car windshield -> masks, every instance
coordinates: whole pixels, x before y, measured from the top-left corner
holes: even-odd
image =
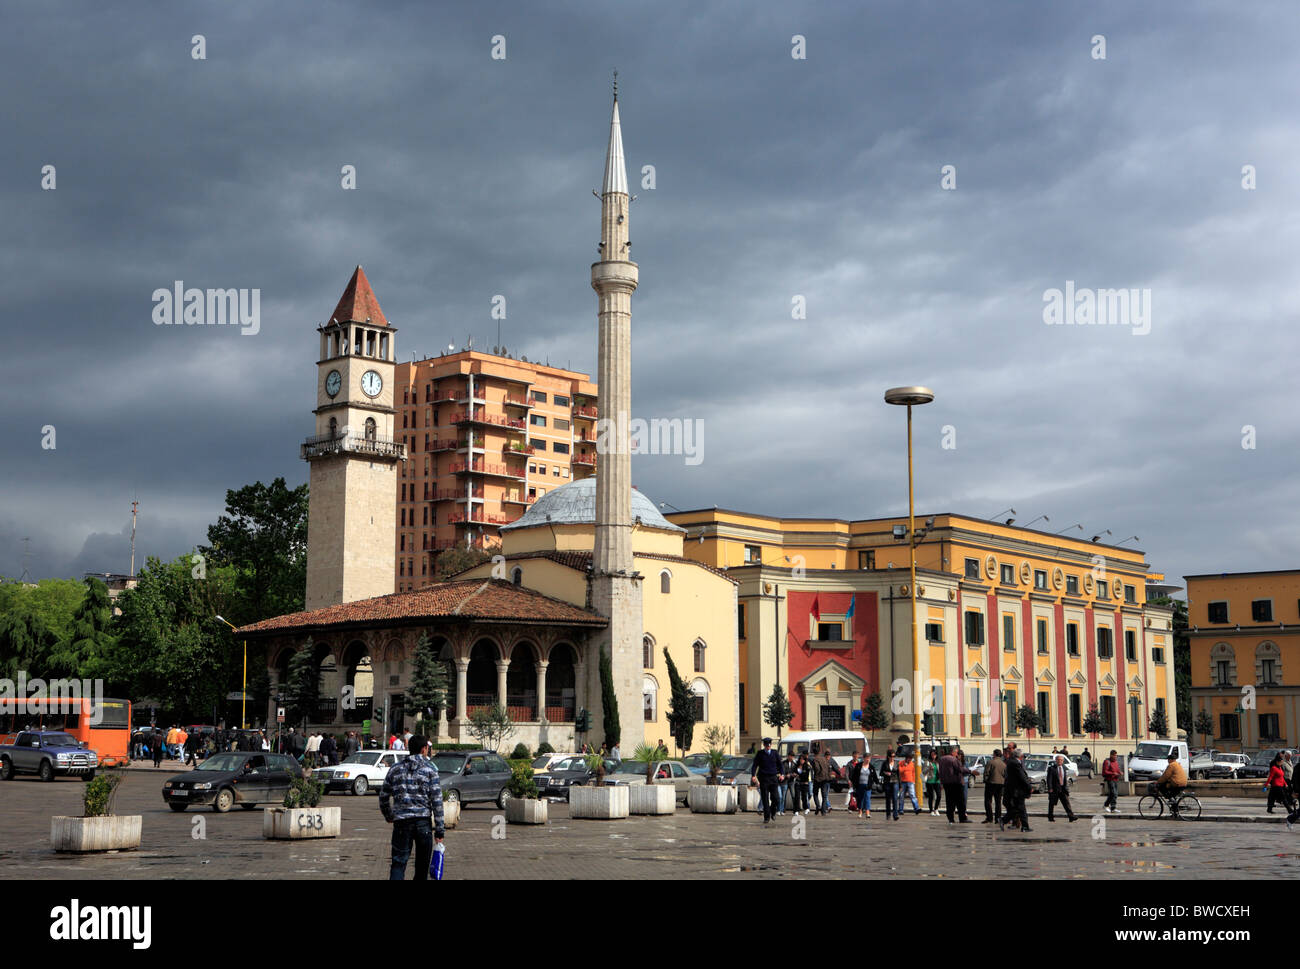
[[[637,761],[623,761],[614,769],[613,773],[624,774],[637,774],[644,775],[646,768],[646,763]]]
[[[452,774],[457,773],[463,768],[465,761],[464,756],[443,754],[434,756],[432,762],[439,772]]]
[[[341,764],[360,764],[373,766],[378,760],[381,755],[377,752],[360,752],[349,756],[342,761]]]
[[[703,766],[708,764],[708,754],[692,754],[683,759],[683,763],[689,766]]]
[[[578,757],[564,759],[552,765],[552,771],[564,771],[587,770],[587,766],[584,758]]]
[[[1049,763],[1049,758],[1040,756],[1028,756],[1025,760],[1025,765],[1027,769],[1034,770],[1046,770]]]
[[[74,737],[69,734],[63,733],[52,733],[43,735],[42,742],[42,746],[78,747],[79,743]]]
[[[1254,756],[1250,762],[1253,765],[1262,765],[1266,766],[1271,764],[1272,760],[1275,755],[1275,751],[1261,751]]]
[[[1168,745],[1143,743],[1137,746],[1135,755],[1137,758],[1154,759],[1166,759],[1171,750]]]
[[[250,758],[247,753],[226,752],[214,755],[199,763],[196,769],[200,771],[233,771],[242,769],[243,764]]]
[[[752,758],[744,756],[729,756],[723,762],[721,770],[742,770],[751,767],[753,762]]]

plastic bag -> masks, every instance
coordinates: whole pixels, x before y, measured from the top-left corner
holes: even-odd
[[[442,880],[444,873],[445,847],[443,843],[436,843],[430,859],[429,868],[429,877],[433,880]]]

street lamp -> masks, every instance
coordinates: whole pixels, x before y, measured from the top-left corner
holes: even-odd
[[[241,689],[241,729],[246,729],[246,716],[247,664],[247,643],[246,638],[243,641],[243,683]],[[228,621],[218,614],[215,618],[229,627],[234,632],[236,628]]]
[[[917,604],[916,587],[916,571],[912,427],[912,408],[931,402],[934,398],[933,392],[927,388],[918,386],[893,387],[885,392],[884,399],[887,404],[907,407],[907,431],[909,518],[908,534],[910,550],[910,578],[912,659],[913,677],[919,677],[919,648],[916,619]],[[920,732],[921,721],[919,697],[919,683],[913,682],[913,758],[916,768],[915,777],[920,778]]]

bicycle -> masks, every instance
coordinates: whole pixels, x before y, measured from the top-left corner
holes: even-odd
[[[1171,797],[1167,797],[1159,792],[1143,796],[1138,803],[1139,814],[1145,819],[1152,820],[1162,818],[1167,804],[1171,816],[1181,820],[1193,821],[1199,819],[1201,812],[1201,804],[1193,792],[1185,789]]]

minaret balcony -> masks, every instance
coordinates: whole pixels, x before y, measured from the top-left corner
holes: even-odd
[[[388,439],[374,438],[361,435],[326,434],[307,438],[301,448],[301,458],[309,461],[338,454],[353,453],[383,459],[400,460],[405,458],[405,444]]]

